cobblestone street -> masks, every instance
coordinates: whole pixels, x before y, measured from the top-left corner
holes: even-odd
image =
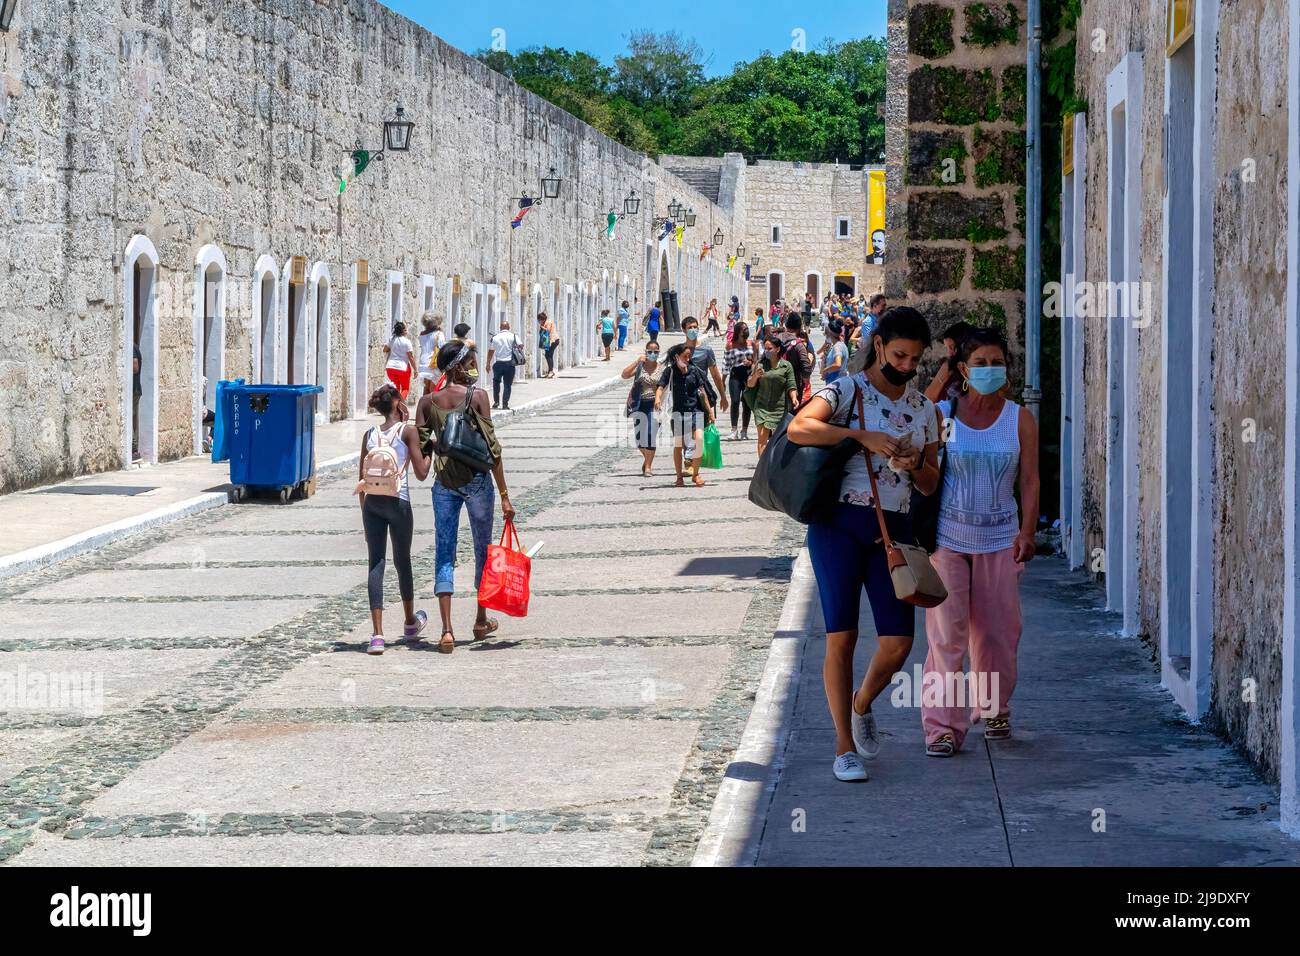
[[[744,727],[780,610],[800,528],[745,501],[754,459],[753,443],[723,443],[727,464],[704,489],[674,489],[669,449],[661,448],[654,479],[641,478],[637,450],[621,446],[623,390],[617,388],[505,424],[500,431],[525,547],[546,542],[534,565],[531,613],[473,644],[472,552],[463,532],[455,604],[458,648],[450,657],[433,653],[438,618],[432,590],[433,524],[428,486],[415,490],[417,603],[431,613],[428,646],[393,643],[382,658],[366,657],[365,555],[351,473],[323,482],[314,498],[288,506],[256,503],[220,508],[0,584],[0,652],[28,676],[83,674],[89,689],[102,677],[102,700],[88,692],[77,707],[29,706],[0,714],[0,856],[10,864],[503,863],[687,864],[691,859],[725,769]],[[395,579],[390,565],[388,632],[401,634]]]

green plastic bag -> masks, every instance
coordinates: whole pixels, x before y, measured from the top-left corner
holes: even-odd
[[[715,424],[711,421],[703,431],[703,443],[704,447],[701,464],[702,468],[719,469],[723,467],[720,435]]]

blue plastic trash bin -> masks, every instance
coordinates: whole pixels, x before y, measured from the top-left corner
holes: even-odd
[[[278,491],[282,501],[287,502],[296,490],[303,490],[314,469],[314,429],[317,397],[324,389],[314,385],[259,385],[232,386],[227,390],[231,397],[231,415],[226,425],[231,481],[235,491],[235,500],[242,500],[251,488]]]
[[[243,378],[231,380],[222,380],[217,383],[213,426],[211,459],[214,463],[228,460],[228,444],[225,427],[225,422],[229,420],[233,409],[231,396],[229,392],[230,387],[246,384]]]

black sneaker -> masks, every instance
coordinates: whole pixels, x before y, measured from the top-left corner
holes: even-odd
[[[499,409],[500,407],[499,403],[494,402],[492,406],[493,409]]]

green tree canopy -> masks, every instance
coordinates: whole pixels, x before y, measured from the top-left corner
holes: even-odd
[[[733,150],[752,157],[788,160],[875,163],[884,158],[885,41],[871,37],[839,43],[827,41],[819,51],[764,53],[752,61],[737,63],[729,75],[706,79],[699,45],[674,33],[659,34],[643,31],[630,36],[628,52],[608,68],[589,54],[548,47],[527,49],[515,54],[502,51],[480,51],[477,55],[486,64],[629,147],[642,152],[718,156]]]

